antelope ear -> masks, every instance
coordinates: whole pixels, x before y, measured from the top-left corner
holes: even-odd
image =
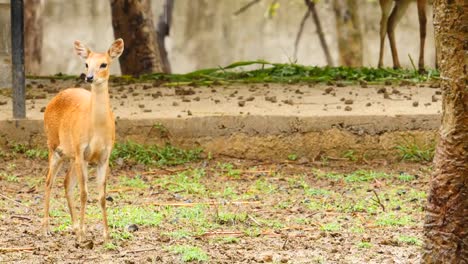
[[[119,38],[113,42],[108,51],[109,56],[113,59],[117,58],[123,53],[124,49],[124,43],[123,39]]]
[[[82,43],[78,40],[77,39],[74,43],[74,47],[75,53],[79,56],[84,59],[87,59],[91,51],[86,45]]]

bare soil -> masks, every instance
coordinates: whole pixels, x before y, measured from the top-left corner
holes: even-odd
[[[183,256],[171,250],[177,245],[188,245],[200,248],[207,254],[209,263],[413,263],[419,261],[426,188],[431,169],[430,165],[417,163],[389,163],[383,159],[360,163],[342,160],[314,162],[303,160],[271,163],[262,161],[207,159],[177,167],[163,168],[150,168],[139,165],[122,164],[113,168],[108,185],[109,195],[108,209],[110,221],[114,221],[112,247],[102,243],[99,208],[96,202],[95,179],[91,170],[87,228],[87,242],[79,244],[69,229],[69,217],[63,190],[63,173],[54,185],[51,226],[54,231],[51,237],[41,237],[40,224],[43,213],[43,186],[47,165],[45,160],[24,158],[21,154],[4,151],[0,163],[0,263],[182,263]],[[128,229],[133,220],[139,229],[130,233]],[[140,218],[128,208],[143,210]],[[193,170],[199,171],[199,182],[195,178]],[[121,234],[128,234],[132,237],[123,238]],[[157,222],[153,217],[161,217]]]

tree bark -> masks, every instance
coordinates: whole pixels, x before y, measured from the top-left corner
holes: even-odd
[[[333,0],[333,6],[335,14],[336,25],[340,65],[347,66],[358,67],[362,66],[362,37],[360,27],[359,11],[358,0]]]
[[[43,29],[43,21],[42,16],[44,4],[43,0],[25,0],[24,5],[24,28],[25,40],[24,44],[25,56],[25,68],[26,74],[36,75],[40,74],[42,55]]]
[[[153,21],[153,16],[151,10],[151,4],[150,0],[111,0],[112,22],[115,38],[123,38],[125,45],[125,49],[119,60],[122,74],[133,75],[137,76],[142,74],[158,72],[163,72],[162,61],[160,56],[155,27]]]
[[[466,23],[468,19],[468,6],[465,0],[435,0],[434,5],[434,19],[435,33],[441,79],[441,86],[443,90],[443,105],[442,126],[440,130],[440,139],[436,152],[434,163],[434,172],[431,179],[424,229],[425,243],[422,259],[422,263],[468,263],[468,218],[467,214],[468,210],[467,184],[468,178],[468,65],[467,46],[468,34]]]
[[[157,37],[159,49],[162,65],[163,71],[166,73],[171,73],[171,68],[166,47],[164,41],[166,37],[170,35],[170,29],[172,22],[172,16],[174,4],[174,0],[166,0],[164,6],[164,12],[160,16],[158,21],[157,30]]]

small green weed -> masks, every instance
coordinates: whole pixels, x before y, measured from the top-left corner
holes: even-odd
[[[176,246],[172,246],[168,247],[168,250],[174,253],[179,254],[181,255],[182,261],[187,262],[195,261],[199,262],[203,262],[208,261],[209,258],[207,253],[203,250],[200,248],[192,246],[184,245],[174,245]]]
[[[415,176],[409,174],[403,173],[402,173],[398,175],[398,179],[401,181],[406,182],[412,181],[416,179]]]
[[[216,243],[229,244],[236,244],[240,242],[239,238],[230,236],[225,237],[215,238],[210,241],[212,241]]]
[[[133,205],[127,205],[119,208],[114,207],[108,208],[109,222],[109,226],[116,228],[121,228],[131,224],[135,224],[145,226],[157,226],[160,224],[164,217],[154,206],[149,206],[141,207]]]
[[[335,232],[340,230],[341,229],[341,225],[338,223],[328,223],[323,225],[319,228],[323,231],[330,232]]]
[[[189,237],[193,235],[194,234],[190,231],[183,229],[178,229],[178,230],[170,232],[164,233],[163,234],[176,239],[180,239]]]
[[[216,222],[222,225],[229,224],[234,225],[240,222],[244,222],[247,218],[247,214],[245,213],[221,212],[223,211],[219,212],[218,212],[216,216]]]
[[[117,250],[118,246],[112,243],[106,243],[104,246],[105,249],[107,250],[114,251],[112,250]]]
[[[221,170],[223,173],[229,177],[236,178],[234,179],[239,179],[241,174],[241,170],[237,169],[235,169],[233,164],[229,163],[218,163],[217,166],[217,168]]]
[[[275,185],[268,182],[268,180],[264,179],[260,179],[256,181],[255,182],[253,186],[251,186],[250,191],[255,192],[253,193],[257,192],[266,194],[270,194],[275,192],[276,191],[276,187]]]
[[[393,213],[386,213],[378,216],[376,220],[376,224],[379,226],[404,226],[411,225],[415,222],[411,219],[411,217],[407,215],[399,216],[397,214]]]
[[[421,146],[416,143],[414,139],[412,141],[405,139],[406,140],[395,148],[399,151],[399,153],[401,160],[417,162],[424,161],[428,162],[433,160],[434,155],[435,151],[435,142]]]
[[[287,158],[288,158],[288,160],[292,161],[296,161],[298,157],[297,154],[289,154]]]
[[[201,169],[197,169],[189,171],[184,171],[180,173],[166,177],[162,179],[157,179],[156,183],[161,185],[163,188],[175,193],[183,192],[187,194],[202,194],[206,193],[206,187],[200,183],[200,179],[205,176],[205,170]]]
[[[390,175],[387,174],[382,172],[369,171],[365,170],[358,170],[354,172],[345,176],[344,178],[346,182],[361,182],[370,181],[376,179],[390,178]]]
[[[115,239],[116,240],[122,240],[120,241],[128,240],[133,238],[133,235],[130,233],[126,231],[120,231],[122,232],[115,231],[117,232],[111,232],[110,234],[111,238]]]
[[[26,157],[32,159],[38,159],[47,160],[48,158],[48,150],[42,149],[27,149],[25,153]]]
[[[307,188],[306,190],[305,188],[305,194],[309,196],[325,196],[331,194],[331,191],[324,189]]]
[[[398,240],[400,243],[404,243],[410,245],[422,246],[422,241],[416,237],[410,236],[401,235],[398,238]]]
[[[368,249],[372,247],[373,245],[369,242],[360,242],[357,244],[358,248],[363,249]]]
[[[119,181],[122,186],[130,187],[135,188],[139,188],[143,189],[145,188],[149,188],[149,186],[142,178],[141,180],[141,176],[138,175],[133,178],[131,178],[124,176],[119,177]]]
[[[353,162],[358,160],[358,159],[355,154],[354,150],[350,150],[346,151],[343,155],[343,158],[345,158],[351,161],[353,161]]]

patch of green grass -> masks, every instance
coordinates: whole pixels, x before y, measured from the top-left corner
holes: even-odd
[[[120,231],[120,232],[116,230],[116,231],[111,232],[110,235],[111,238],[117,240],[122,240],[120,241],[128,240],[133,238],[133,235],[130,233],[126,231]]]
[[[343,158],[345,158],[351,161],[357,161],[358,159],[355,154],[354,150],[349,150],[344,153],[343,154]]]
[[[206,194],[206,188],[201,182],[200,184],[200,179],[205,176],[205,169],[193,169],[195,170],[185,171],[160,179],[156,180],[156,183],[161,185],[163,188],[175,193],[179,193],[182,192],[188,194]]]
[[[34,159],[38,159],[47,160],[48,158],[48,150],[42,149],[29,149],[24,152],[26,153],[24,153],[27,158]]]
[[[336,181],[343,179],[344,175],[339,173],[333,172],[324,172],[318,169],[313,169],[312,173],[313,172],[317,177],[317,178],[322,179],[326,179]]]
[[[228,82],[274,82],[285,83],[308,82],[328,82],[333,81],[356,82],[360,81],[373,82],[381,82],[391,80],[406,80],[412,82],[426,81],[430,79],[438,77],[438,72],[434,70],[429,70],[428,74],[420,74],[415,70],[410,70],[402,69],[396,70],[388,68],[382,69],[373,68],[327,67],[307,66],[289,63],[272,63],[262,60],[255,61],[244,61],[236,62],[224,67],[198,70],[187,74],[160,74],[160,73],[144,75],[139,78],[143,80],[158,80],[166,82],[174,83],[178,85],[185,84],[222,84]],[[253,68],[257,64],[258,68],[246,71],[241,68],[246,67]]]
[[[335,232],[340,230],[341,229],[341,225],[339,223],[333,222],[332,223],[328,223],[321,226],[320,229],[320,230],[328,232]]]
[[[215,238],[210,241],[213,241],[214,243],[231,244],[236,244],[240,242],[239,238],[230,236],[226,236],[228,237],[223,237]]]
[[[410,236],[400,235],[398,238],[398,242],[410,245],[422,246],[422,241],[416,237]]]
[[[245,222],[246,218],[247,220],[247,215],[246,213],[242,213],[226,212],[221,211],[217,213],[216,218],[216,222],[219,224],[223,225],[227,224],[236,225],[234,224]]]
[[[178,239],[187,238],[193,235],[193,232],[192,232],[188,230],[183,229],[179,229],[171,232],[163,233],[163,234],[173,238]]]
[[[125,143],[116,143],[112,151],[110,159],[111,164],[115,164],[116,159],[122,159],[127,162],[148,165],[164,166],[165,165],[177,165],[182,164],[196,160],[200,158],[201,149],[185,150],[168,145],[162,147],[155,145],[144,145],[129,141]]]
[[[409,174],[403,173],[398,175],[398,179],[401,181],[406,182],[414,181],[416,179],[415,176]]]
[[[158,212],[157,208],[153,206],[144,206],[144,207],[132,205],[126,205],[122,207],[112,207],[108,208],[108,216],[109,226],[115,228],[122,228],[132,224],[135,224],[143,226],[157,226],[160,224],[164,217],[162,213]]]
[[[239,179],[241,175],[241,170],[237,169],[235,169],[233,164],[229,163],[218,163],[216,167],[223,172],[223,174],[236,179]]]
[[[258,179],[260,180],[256,180],[254,184],[250,187],[250,191],[254,193],[259,193],[270,194],[275,192],[277,188],[276,187],[274,184],[270,183],[269,183],[267,179]]]
[[[112,243],[108,243],[104,244],[104,249],[105,249],[110,251],[117,250],[118,246]]]
[[[397,151],[398,150],[401,160],[417,162],[426,161],[428,162],[433,160],[435,151],[435,141],[428,144],[422,145],[417,144],[415,140],[411,140],[405,139],[400,145],[396,146]]]
[[[287,158],[288,158],[288,160],[292,161],[296,161],[298,157],[297,154],[289,154]]]
[[[379,172],[363,170],[358,170],[354,172],[345,176],[344,179],[347,182],[363,182],[370,181],[375,179],[379,179],[390,178],[390,175],[387,174],[383,172]]]
[[[357,244],[358,248],[363,249],[368,249],[372,247],[373,246],[372,243],[368,242],[360,242]]]
[[[119,181],[120,185],[128,187],[145,189],[143,188],[149,188],[149,186],[142,178],[141,180],[141,176],[138,175],[133,178],[128,177],[124,176],[119,177]]]
[[[244,229],[245,236],[246,235],[250,237],[256,237],[260,236],[260,235],[262,232],[260,228],[256,227],[249,227],[251,228]]]
[[[176,246],[172,246],[168,247],[168,251],[181,255],[182,261],[186,262],[190,262],[194,261],[199,262],[205,262],[209,260],[208,254],[202,249],[194,246],[184,245],[174,245]]]
[[[414,222],[410,216],[406,215],[404,215],[400,216],[394,213],[386,213],[379,215],[376,220],[376,224],[379,226],[405,226],[412,225],[415,223]]]
[[[0,179],[4,179],[8,182],[16,183],[19,182],[19,178],[16,175],[4,172],[0,172]]]
[[[309,196],[325,196],[331,194],[331,191],[324,189],[317,188],[319,189],[313,188],[309,188],[305,189],[305,194]]]

